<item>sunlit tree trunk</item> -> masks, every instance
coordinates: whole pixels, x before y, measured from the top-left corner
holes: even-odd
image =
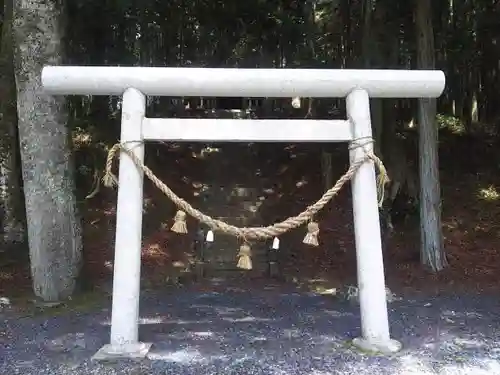
[[[441,224],[441,208],[440,187],[438,163],[438,131],[436,121],[436,99],[420,99],[418,107],[419,142],[419,153],[420,161],[419,165],[420,183],[421,260],[422,264],[435,272],[442,270],[448,265],[443,248]],[[417,64],[419,69],[434,69],[435,65],[434,37],[432,21],[431,0],[416,0],[415,13],[417,32]]]
[[[56,0],[15,0],[13,23],[15,75],[17,88],[17,104],[19,123],[19,133],[28,229],[28,236],[34,292],[42,300],[51,302],[63,300],[73,293],[81,264],[81,224],[78,218],[74,188],[74,169],[71,161],[70,144],[70,136],[67,126],[67,112],[64,98],[50,96],[44,93],[41,83],[41,71],[45,64],[58,65],[63,63],[62,34],[62,15],[61,2]]]
[[[16,91],[14,75],[12,35],[11,25],[13,0],[5,0],[4,7],[4,16],[2,28],[0,56],[0,226],[1,242],[8,248],[10,244],[24,243],[25,231],[25,214],[18,154],[16,96]]]

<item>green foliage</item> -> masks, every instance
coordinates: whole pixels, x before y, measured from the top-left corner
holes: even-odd
[[[466,128],[463,121],[456,117],[451,115],[437,114],[436,119],[437,124],[439,129],[445,129],[449,131],[454,134],[463,134]]]

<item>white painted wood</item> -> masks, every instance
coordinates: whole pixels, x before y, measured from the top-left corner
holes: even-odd
[[[232,142],[315,142],[348,141],[352,139],[351,123],[344,120],[267,120],[225,119],[187,119],[171,118],[167,119],[153,118],[145,118],[143,125],[143,136],[145,140],[158,140],[203,142],[207,141]]]
[[[127,88],[133,87],[148,95],[164,96],[245,97],[345,97],[355,88],[364,88],[371,97],[402,98],[437,97],[442,93],[445,85],[445,77],[443,71],[429,70],[384,70],[310,69],[248,69],[226,68],[179,68],[157,67],[119,67],[45,66],[42,72],[42,83],[46,91],[51,94],[110,95],[122,95]]]
[[[352,193],[357,265],[358,289],[361,314],[362,338],[367,341],[386,342],[390,340],[385,286],[383,261],[377,199],[376,177],[373,163],[366,163],[359,168],[352,181]],[[365,138],[362,142],[366,142],[366,137],[371,138],[372,134],[369,99],[368,93],[358,88],[347,96],[347,111],[348,117],[352,123],[352,128],[354,139]],[[363,148],[353,148],[350,152],[351,163],[365,156],[365,152],[373,151],[373,144],[369,143]]]
[[[121,152],[119,162],[119,180],[117,206],[115,251],[111,327],[111,338],[110,343],[112,347],[123,347],[138,343],[138,329],[140,286],[142,227],[143,193],[143,174],[128,155]],[[142,137],[141,127],[145,114],[146,104],[145,97],[140,91],[131,88],[126,90],[123,96],[121,131],[121,142],[140,141]],[[140,142],[129,142],[128,146],[140,160],[144,160],[144,144]]]

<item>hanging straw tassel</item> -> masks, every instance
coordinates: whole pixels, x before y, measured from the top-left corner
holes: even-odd
[[[379,207],[382,207],[384,200],[385,191],[385,187],[390,181],[387,171],[382,161],[373,153],[370,158],[371,158],[375,165],[378,170],[378,174],[376,178],[377,194]]]
[[[239,259],[238,260],[237,267],[241,269],[250,270],[252,269],[251,253],[251,249],[249,245],[245,243],[240,246],[240,249],[238,255],[237,255]]]
[[[118,180],[116,176],[112,173],[112,168],[113,160],[118,150],[120,149],[121,145],[117,142],[108,152],[104,174],[102,181],[105,187],[113,187],[118,185]]]
[[[385,170],[379,172],[379,174],[376,179],[377,186],[377,190],[378,202],[379,207],[382,207],[384,201],[385,191],[385,185],[390,181],[385,171]]]
[[[106,171],[102,179],[102,181],[105,187],[109,187],[109,188],[117,186],[118,184],[116,176],[111,172],[110,171]]]
[[[180,211],[177,211],[174,219],[174,223],[172,227],[171,228],[172,231],[181,234],[186,234],[187,232],[186,217],[186,213],[182,211],[178,210]]]
[[[307,227],[307,233],[305,237],[304,238],[303,243],[308,245],[315,246],[319,246],[318,239],[319,231],[319,227],[318,223],[314,222],[310,222]]]

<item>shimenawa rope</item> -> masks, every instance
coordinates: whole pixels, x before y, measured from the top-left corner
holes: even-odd
[[[366,162],[373,161],[379,172],[377,179],[377,186],[380,206],[382,202],[385,184],[389,181],[386,170],[381,160],[371,151],[366,151],[364,157],[352,163],[344,175],[316,202],[297,215],[288,218],[283,221],[264,227],[237,227],[220,220],[211,217],[203,213],[178,196],[141,161],[126,144],[138,141],[129,141],[131,142],[116,143],[108,152],[103,182],[105,186],[110,187],[117,185],[118,181],[116,177],[112,172],[112,166],[115,155],[119,150],[127,154],[136,165],[152,182],[158,188],[181,210],[176,213],[176,223],[172,229],[179,233],[186,233],[185,222],[185,212],[214,231],[222,232],[242,239],[245,243],[249,240],[262,240],[277,237],[308,222],[308,229],[309,241],[307,236],[303,242],[317,246],[317,237],[319,230],[318,224],[312,221],[313,217],[340,191],[344,184],[350,180],[361,166]],[[366,146],[374,141],[371,137],[364,137],[352,141],[349,148],[354,149]]]

